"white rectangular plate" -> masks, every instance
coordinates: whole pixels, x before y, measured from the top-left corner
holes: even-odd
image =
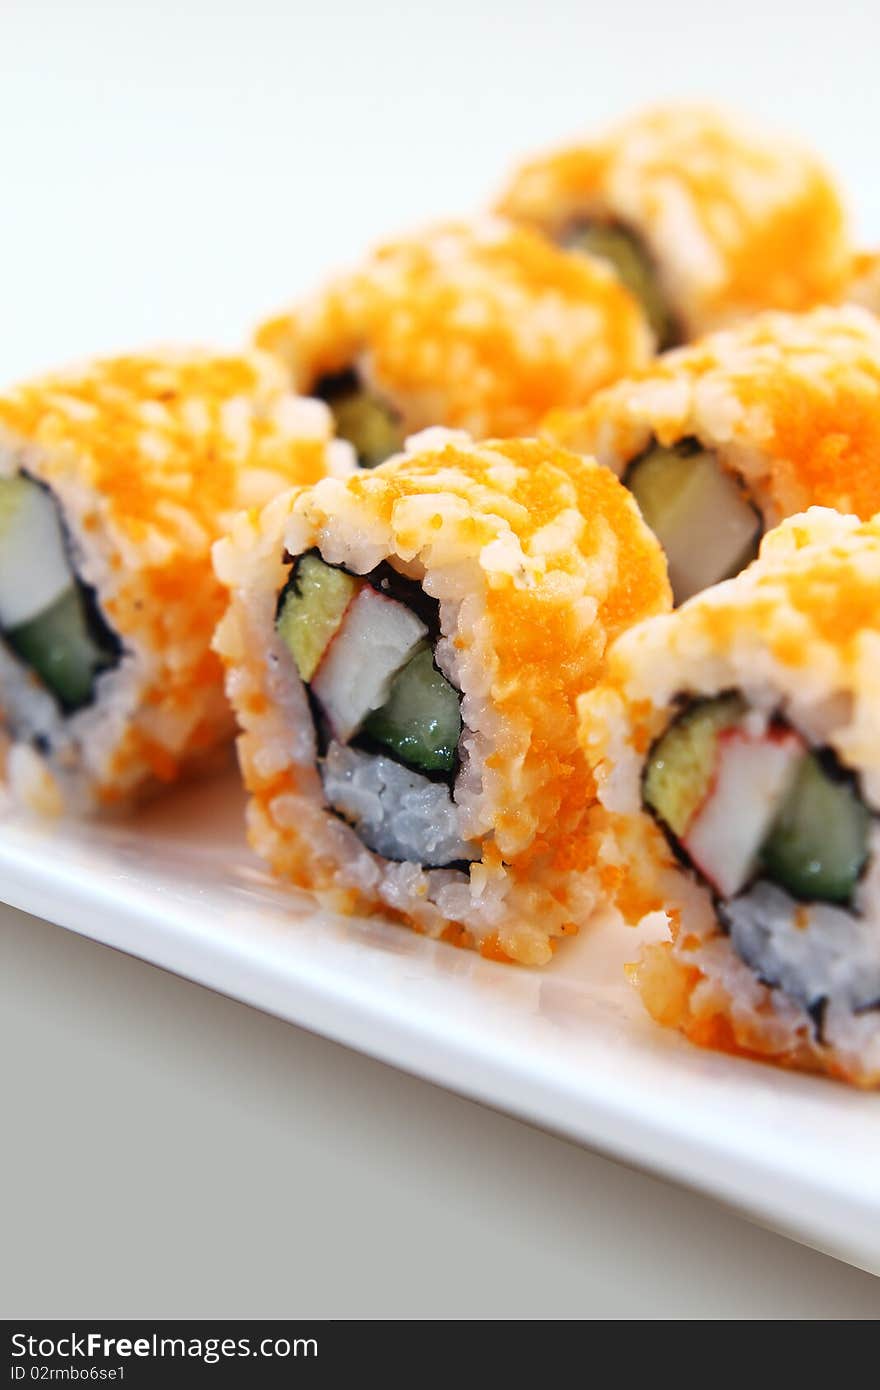
[[[438,1083],[650,1171],[693,1186],[788,1234],[863,1267],[880,1273],[880,1096],[861,1094],[830,1082],[776,1071],[747,1061],[704,1053],[651,1024],[624,978],[621,966],[634,954],[635,934],[607,925],[561,948],[550,967],[540,971],[500,965],[378,921],[336,918],[319,911],[305,896],[280,890],[242,844],[242,795],[233,776],[169,794],[132,820],[108,825],[47,825],[7,813],[0,828],[0,897],[16,907],[107,943]]]

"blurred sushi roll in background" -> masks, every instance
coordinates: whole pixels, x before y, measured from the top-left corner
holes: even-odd
[[[294,399],[277,364],[264,354],[216,355],[199,352],[171,352],[98,361],[21,386],[0,397],[0,775],[16,799],[42,812],[83,811],[118,803],[175,777],[232,737],[233,725],[211,639],[224,598],[211,566],[210,547],[240,507],[260,505],[291,483],[317,481],[327,470],[353,471],[351,449],[331,442],[330,413],[318,403]]]
[[[673,940],[647,947],[637,973],[644,1002],[657,1021],[679,1028],[699,1044],[761,1056],[789,1066],[824,1071],[865,1086],[880,1083],[880,818],[880,525],[816,508],[787,521],[763,541],[760,558],[738,577],[696,598],[671,615],[650,620],[621,637],[610,655],[607,685],[584,696],[582,733],[611,829],[603,854],[616,867],[619,903],[630,922],[656,907],[667,911]]]
[[[326,903],[345,912],[383,912],[431,936],[477,948],[487,956],[532,964],[547,962],[555,941],[587,923],[601,894],[592,863],[593,788],[576,732],[576,697],[600,678],[608,643],[635,620],[670,607],[663,555],[629,495],[608,470],[537,440],[473,444],[466,434],[435,430],[409,441],[408,452],[371,471],[297,490],[240,519],[215,549],[215,566],[232,599],[214,643],[228,668],[227,689],[242,728],[238,751],[248,791],[249,842],[282,878],[317,891]]]
[[[595,390],[644,365],[652,351],[651,333],[637,301],[600,260],[569,258],[535,233],[490,218],[472,225],[452,223],[382,246],[357,269],[331,282],[322,292],[258,329],[257,344],[283,360],[295,390],[325,399],[335,416],[337,432],[355,446],[362,467],[373,467],[402,448],[407,435],[435,425],[465,429],[476,437],[531,435],[550,406],[583,404]]]
[[[806,315],[770,313],[660,357],[635,380],[622,382],[597,396],[584,410],[551,412],[544,424],[546,434],[561,445],[592,455],[624,479],[665,550],[676,603],[738,572],[754,557],[762,534],[786,517],[817,503],[867,519],[880,509],[880,322],[859,307],[817,309]]]
[[[684,342],[764,309],[799,311],[841,299],[851,266],[845,213],[831,176],[810,152],[707,107],[673,105],[640,112],[596,138],[529,160],[514,176],[496,205],[500,214],[541,231],[563,248],[605,258],[643,303],[661,348]]]
[[[874,313],[880,315],[880,251],[858,253],[854,258],[851,277],[846,296],[847,301],[864,307]]]

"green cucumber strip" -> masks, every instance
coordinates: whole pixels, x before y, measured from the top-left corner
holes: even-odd
[[[677,837],[683,836],[693,816],[706,797],[717,762],[717,738],[722,731],[738,723],[745,710],[745,704],[740,696],[732,694],[697,702],[674,722],[652,748],[644,773],[643,799]]]
[[[340,625],[345,612],[358,587],[356,579],[342,570],[327,565],[319,556],[309,553],[300,557],[283,594],[276,620],[276,629],[292,656],[302,681],[310,681],[325,651]]]
[[[435,667],[431,649],[426,646],[413,655],[394,680],[387,702],[369,717],[364,726],[364,732],[387,747],[409,765],[424,771],[452,771],[462,725],[458,693]]]
[[[665,550],[676,605],[681,603],[695,593],[737,573],[755,557],[761,532],[761,520],[732,474],[722,468],[714,454],[700,448],[696,442],[684,441],[670,448],[656,445],[633,462],[623,480],[634,496],[647,523]]]
[[[82,595],[77,585],[72,585],[48,608],[31,620],[3,634],[5,640],[21,659],[29,665],[55,695],[68,713],[91,700],[95,676],[114,662],[115,654],[97,643],[89,629]]]
[[[843,903],[850,899],[867,858],[871,816],[850,779],[839,779],[829,776],[818,757],[811,753],[804,756],[791,790],[761,851],[763,875],[801,899]]]
[[[676,337],[675,326],[659,284],[657,274],[649,256],[637,238],[626,229],[612,223],[595,222],[579,225],[566,237],[565,244],[568,249],[591,255],[608,262],[622,283],[640,303],[657,340],[658,348],[670,347]]]
[[[36,486],[32,480],[19,474],[0,479],[0,543],[9,529],[17,520],[23,506],[27,503],[30,491]]]
[[[74,577],[67,549],[63,524],[57,501],[48,489],[29,476],[21,473],[0,481],[0,627],[8,631],[24,625],[39,616],[56,602],[72,583]]]

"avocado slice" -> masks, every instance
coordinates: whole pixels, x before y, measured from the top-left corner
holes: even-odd
[[[762,874],[800,899],[842,903],[849,901],[868,856],[868,840],[871,818],[851,777],[828,771],[823,759],[815,753],[808,753],[801,761],[795,781],[761,850]]]
[[[301,679],[306,682],[310,681],[339,626],[349,604],[359,588],[359,582],[345,571],[327,564],[316,554],[308,552],[297,559],[290,577],[280,596],[275,621],[276,630],[292,656]]]
[[[364,732],[387,747],[408,765],[423,771],[451,771],[454,766],[455,753],[462,729],[459,695],[436,667],[430,647],[425,646],[412,656],[396,677],[386,703],[369,717],[364,726]]]
[[[745,711],[745,701],[735,693],[695,703],[669,727],[652,748],[643,776],[643,797],[645,802],[678,838],[682,837],[709,790],[717,762],[717,738],[722,731],[737,724]]]
[[[762,530],[761,519],[733,474],[722,467],[713,452],[702,449],[696,441],[684,440],[670,448],[655,445],[631,463],[623,480],[634,496],[647,523],[660,542],[666,554],[673,594],[677,606],[702,589],[738,573],[755,557]]]

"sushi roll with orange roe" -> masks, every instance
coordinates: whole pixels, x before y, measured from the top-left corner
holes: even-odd
[[[604,257],[643,303],[662,348],[688,340],[764,309],[801,311],[840,299],[848,276],[850,254],[844,209],[830,175],[810,152],[707,107],[672,104],[638,113],[600,136],[532,159],[519,169],[497,203],[499,213],[540,231],[568,250]]]
[[[354,444],[362,467],[372,467],[400,449],[407,435],[434,425],[465,429],[476,437],[531,435],[550,406],[583,404],[596,389],[645,364],[652,349],[652,338],[639,304],[600,260],[575,261],[532,232],[490,219],[473,225],[450,223],[380,247],[359,267],[329,283],[323,291],[259,328],[256,343],[281,358],[297,391],[325,399],[334,414],[338,433]]]
[[[227,666],[227,688],[242,729],[238,750],[247,790],[250,843],[280,877],[313,890],[342,912],[388,913],[421,932],[473,947],[494,958],[533,964],[546,963],[557,940],[587,924],[600,894],[592,863],[592,784],[576,734],[576,697],[600,678],[609,641],[639,618],[670,606],[663,556],[626,491],[609,471],[537,440],[473,444],[467,435],[436,430],[411,440],[406,454],[346,480],[328,479],[278,498],[260,514],[245,514],[215,550],[215,567],[231,598],[214,644]]]
[[[739,576],[695,598],[671,615],[651,619],[622,636],[611,652],[607,682],[581,701],[582,735],[611,831],[602,851],[624,915],[632,922],[655,908],[668,911],[672,939],[647,948],[636,975],[650,1014],[702,1045],[759,1056],[786,1066],[823,1071],[864,1086],[880,1084],[880,557],[880,524],[814,507],[766,536],[759,559]]]
[[[220,663],[209,646],[224,600],[210,561],[210,547],[240,507],[260,504],[292,483],[316,481],[328,471],[354,469],[349,446],[331,443],[331,422],[325,406],[291,397],[278,366],[266,356],[178,352],[112,358],[26,384],[0,397],[0,774],[15,799],[43,812],[80,812],[118,804],[178,776],[232,737],[232,717],[223,693]]]
[[[623,478],[664,547],[677,603],[738,571],[754,557],[762,534],[787,516],[816,504],[869,518],[880,509],[880,322],[861,308],[818,309],[806,315],[764,314],[737,328],[711,335],[693,346],[663,355],[639,378],[617,384],[578,412],[553,411],[543,426],[550,439],[596,457]]]

